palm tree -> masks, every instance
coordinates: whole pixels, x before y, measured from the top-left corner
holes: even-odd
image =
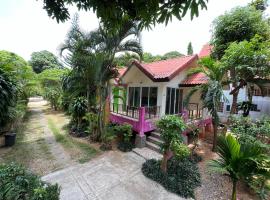
[[[213,170],[226,174],[231,178],[233,186],[232,191],[232,200],[236,200],[236,196],[237,182],[241,179],[245,179],[250,178],[255,175],[269,175],[269,157],[265,154],[264,149],[257,143],[248,143],[240,144],[236,138],[230,134],[224,135],[218,136],[217,150],[218,156],[219,154],[219,159],[211,161],[209,165]],[[264,166],[266,160],[268,162],[268,166],[266,165]]]
[[[203,107],[208,109],[208,110],[211,114],[212,118],[212,122],[214,131],[213,146],[212,150],[214,151],[216,150],[217,130],[217,129],[219,122],[218,110],[221,100],[226,100],[226,99],[223,93],[223,88],[224,82],[223,82],[226,71],[221,67],[214,60],[209,57],[204,57],[206,58],[201,59],[199,63],[199,67],[194,69],[190,71],[189,75],[192,75],[198,73],[202,73],[208,77],[208,82],[204,84],[202,84],[191,89],[185,100],[185,104],[187,105],[191,97],[195,92],[200,91],[201,93],[201,100],[203,104]]]
[[[67,54],[65,57],[66,62],[73,67],[73,71],[77,75],[72,77],[77,78],[82,77],[80,81],[81,85],[86,85],[86,94],[88,102],[90,103],[90,93],[95,93],[92,95],[96,97],[99,119],[100,134],[102,133],[104,127],[105,105],[109,92],[109,81],[113,78],[117,76],[117,71],[116,66],[114,63],[116,53],[129,52],[135,53],[142,57],[142,48],[140,44],[140,34],[137,23],[127,20],[125,20],[120,28],[116,30],[105,29],[101,24],[97,30],[86,33],[81,30],[78,24],[78,16],[75,16],[73,21],[71,30],[68,34],[65,42],[61,47],[61,53],[67,50]]]

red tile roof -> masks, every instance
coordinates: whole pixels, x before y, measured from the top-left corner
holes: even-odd
[[[205,44],[202,48],[199,54],[199,58],[205,57],[210,55],[213,48],[213,46],[208,44]]]
[[[119,77],[120,77],[126,72],[127,68],[128,67],[122,67],[118,69]]]
[[[139,68],[142,71],[152,80],[158,82],[164,81],[168,81],[175,77],[176,75],[186,68],[189,67],[192,62],[198,59],[198,55],[190,55],[192,56],[187,56],[179,57],[171,59],[153,62],[151,63],[140,63],[136,61],[132,63]],[[128,70],[122,75],[124,76]]]
[[[185,86],[190,85],[190,86],[194,85],[198,85],[207,83],[208,79],[208,78],[205,74],[201,73],[196,73],[198,74],[194,74],[188,77],[181,83],[180,82],[180,86]]]

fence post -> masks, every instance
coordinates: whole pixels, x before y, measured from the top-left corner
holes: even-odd
[[[139,110],[139,134],[136,135],[136,142],[135,140],[136,147],[143,148],[141,147],[145,147],[146,140],[146,136],[144,135],[144,131],[145,115],[145,107],[140,107]]]

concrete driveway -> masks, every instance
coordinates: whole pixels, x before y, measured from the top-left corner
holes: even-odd
[[[181,200],[182,198],[165,190],[163,187],[147,178],[142,174],[141,169],[142,164],[145,162],[145,159],[136,153],[132,152],[127,153],[123,153],[116,151],[111,151],[105,153],[101,156],[87,163],[73,166],[44,176],[42,179],[52,183],[58,183],[61,187],[61,200],[149,200],[153,199],[158,200]]]

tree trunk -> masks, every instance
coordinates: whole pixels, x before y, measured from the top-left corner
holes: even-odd
[[[87,109],[89,113],[90,111],[90,86],[88,82],[87,85],[87,89],[86,93],[87,99]]]
[[[213,119],[212,121],[213,127],[214,131],[213,129],[214,133],[213,142],[212,151],[215,152],[216,152],[217,140],[217,135],[218,129],[217,128],[217,124]]]
[[[165,173],[167,173],[167,165],[169,156],[169,152],[167,149],[163,154],[163,158],[161,164],[161,170]]]
[[[237,105],[238,95],[239,91],[236,91],[232,94],[233,96],[231,108],[230,114],[237,114]],[[236,83],[233,83],[233,84],[234,89],[237,85]]]
[[[233,184],[232,197],[231,199],[234,200],[236,200],[236,193],[237,181],[235,180],[233,180]]]

